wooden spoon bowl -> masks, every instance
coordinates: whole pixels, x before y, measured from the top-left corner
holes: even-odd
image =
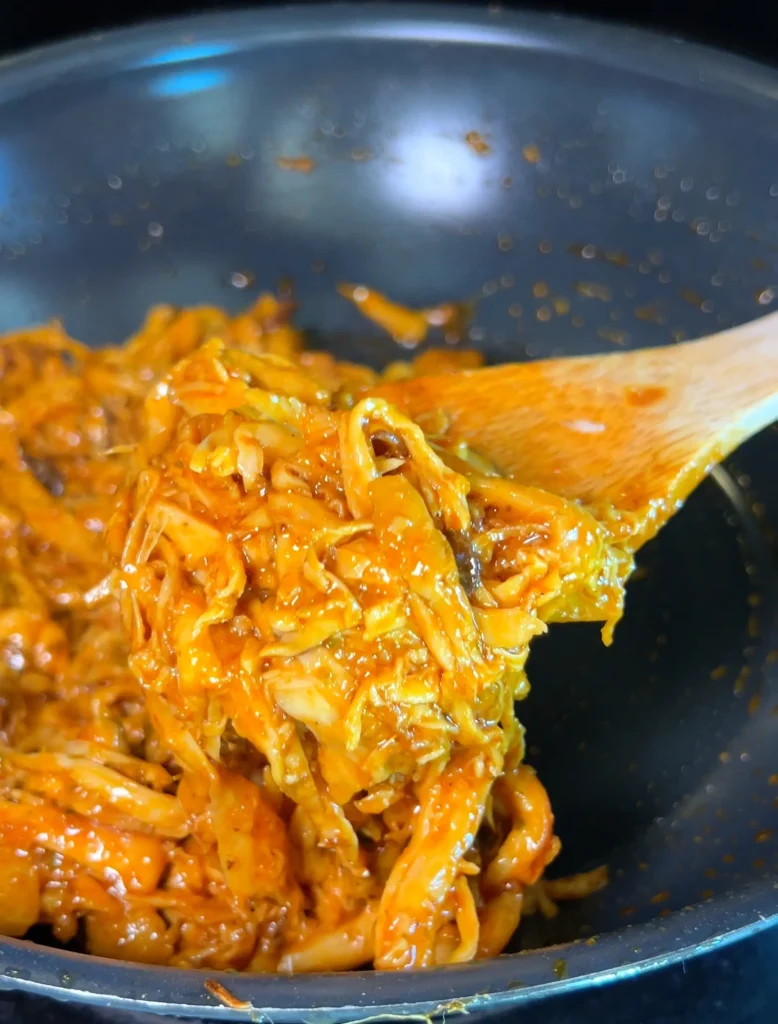
[[[465,440],[506,474],[529,484],[595,506],[607,506],[636,515],[642,524],[636,536],[635,548],[652,537],[714,466],[749,437],[778,417],[778,313],[694,342],[613,354],[509,364],[381,386],[374,392],[394,402],[411,417],[422,420],[432,412],[445,414],[450,435]]]

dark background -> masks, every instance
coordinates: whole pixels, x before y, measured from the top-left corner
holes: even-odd
[[[778,63],[778,20],[774,0],[707,0],[556,0],[546,3],[535,1],[530,7],[619,20],[701,40]],[[130,0],[79,0],[53,4],[43,13],[42,5],[28,0],[4,0],[0,5],[0,49],[14,49],[67,35],[155,17],[169,16],[190,11],[252,5],[235,0],[220,4],[217,0]],[[503,6],[511,6],[510,0],[502,0]]]
[[[720,952],[619,985],[559,998],[519,1013],[517,1024],[685,1024],[771,1024],[778,1019],[778,970],[778,930],[773,930]],[[555,0],[522,6],[619,21],[702,41],[773,63],[778,63],[778,16],[774,0],[707,0],[580,0]],[[72,35],[139,21],[196,11],[252,6],[235,0],[224,3],[188,0],[112,0],[108,3],[84,0],[61,3],[45,12],[31,0],[0,0],[0,52],[6,52]],[[23,1024],[61,1020],[62,1009],[17,997],[0,998],[0,1024]],[[105,1019],[85,1010],[71,1011],[78,1024],[101,1024]],[[503,0],[503,6],[512,6],[510,0]]]

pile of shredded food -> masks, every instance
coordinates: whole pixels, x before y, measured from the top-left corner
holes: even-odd
[[[120,347],[93,350],[70,339],[57,324],[0,338],[0,933],[17,937],[43,923],[60,942],[104,957],[201,968],[283,972],[432,966],[494,956],[507,945],[524,913],[555,911],[555,900],[582,896],[605,883],[605,870],[552,882],[542,876],[560,848],[546,791],[524,759],[523,732],[513,705],[529,691],[524,669],[530,640],[554,620],[601,619],[609,631],[622,612],[623,584],[633,565],[605,516],[503,478],[437,422],[419,426],[368,390],[383,380],[477,365],[477,354],[444,348],[376,372],[304,349],[288,303],[263,295],[249,312],[234,319],[214,308],[152,310],[139,334]]]

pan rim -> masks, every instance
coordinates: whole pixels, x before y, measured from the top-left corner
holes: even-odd
[[[171,64],[239,52],[260,45],[276,45],[307,41],[318,42],[333,38],[366,41],[452,43],[571,54],[586,51],[586,59],[708,92],[721,90],[774,102],[778,100],[778,70],[751,58],[675,36],[619,23],[609,23],[552,13],[416,3],[394,5],[385,0],[374,3],[335,0],[321,5],[281,4],[262,9],[238,9],[155,20],[79,35],[0,57],[0,105],[8,99],[9,88],[50,85],[56,76],[106,64],[110,70],[118,59],[128,68],[144,66],[151,43],[163,46],[179,43],[174,55],[167,55],[164,63]],[[213,47],[206,52],[200,37],[209,36]]]
[[[303,1019],[314,1024],[387,1020],[397,1016],[423,1018],[504,1009],[546,998],[644,975],[664,967],[684,962],[758,934],[772,926],[778,916],[778,878],[752,883],[741,890],[685,908],[664,919],[655,919],[597,936],[595,943],[579,940],[562,945],[501,956],[477,963],[408,973],[364,971],[289,976],[175,968],[118,961],[45,947],[22,939],[0,938],[0,991],[15,991],[110,1009],[210,1019],[292,1022]],[[205,988],[205,980],[219,981],[241,1005],[224,1005]],[[727,902],[727,916],[738,924],[721,934],[711,912]],[[564,964],[566,977],[560,979],[559,962]],[[603,959],[613,964],[607,969],[598,965]]]

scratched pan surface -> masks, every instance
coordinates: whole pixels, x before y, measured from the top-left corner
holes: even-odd
[[[259,288],[293,280],[305,324],[345,355],[379,363],[397,355],[335,293],[338,280],[365,281],[412,305],[479,296],[470,337],[494,362],[667,344],[753,318],[778,297],[778,74],[743,60],[623,29],[481,10],[335,7],[207,17],[86,39],[4,62],[0,69],[0,329],[61,315],[72,333],[96,344],[121,340],[153,302],[214,302],[238,309]],[[534,688],[523,709],[531,758],[551,791],[564,852],[558,868],[567,873],[609,861],[614,875],[610,888],[543,925],[528,920],[509,955],[490,963],[413,974],[226,978],[229,989],[275,1019],[356,1019],[380,1013],[499,1008],[656,966],[761,928],[778,912],[778,665],[773,527],[778,520],[777,433],[766,431],[704,485],[643,556],[613,648],[602,648],[596,628],[558,627],[535,645],[530,665]],[[217,1006],[198,973],[117,964],[9,939],[0,943],[0,986],[117,1008],[200,1016],[245,1017],[246,1012]],[[311,174],[279,170],[279,156],[311,159]],[[489,149],[480,153],[465,140],[474,131]]]

